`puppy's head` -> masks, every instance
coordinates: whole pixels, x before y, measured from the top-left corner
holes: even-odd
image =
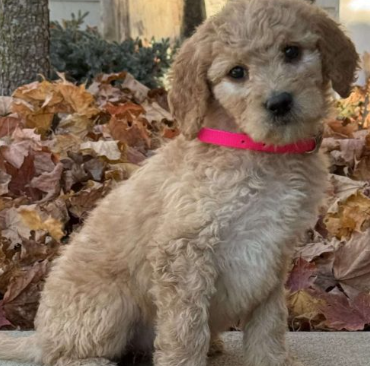
[[[302,0],[234,0],[229,3],[220,14],[210,19],[198,29],[194,36],[185,42],[176,58],[172,71],[172,87],[169,98],[173,114],[181,124],[183,134],[188,138],[195,138],[205,118],[215,100],[235,122],[239,130],[250,135],[254,140],[279,145],[293,142],[317,134],[318,125],[327,114],[329,105],[330,86],[343,97],[348,96],[354,78],[359,58],[353,44],[336,23],[324,11]]]

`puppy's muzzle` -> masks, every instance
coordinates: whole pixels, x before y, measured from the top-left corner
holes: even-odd
[[[289,113],[291,111],[293,104],[293,98],[291,94],[286,92],[285,92],[278,94],[274,95],[268,99],[265,106],[269,110],[272,115],[278,117],[282,117]]]

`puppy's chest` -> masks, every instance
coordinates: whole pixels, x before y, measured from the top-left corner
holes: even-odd
[[[321,196],[315,184],[308,179],[306,174],[289,170],[284,165],[264,174],[247,175],[233,190],[233,195],[216,214],[215,219],[219,228],[220,241],[215,250],[215,256],[219,277],[216,285],[217,291],[215,302],[225,307],[228,313],[236,314],[245,313],[248,307],[263,300],[281,279],[287,256],[291,253],[296,236],[304,231],[316,217],[316,212]]]

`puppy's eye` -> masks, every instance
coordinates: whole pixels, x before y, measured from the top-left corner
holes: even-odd
[[[287,46],[283,50],[286,62],[291,62],[295,61],[299,59],[301,55],[301,49],[297,46]]]
[[[228,76],[234,79],[244,79],[247,75],[247,71],[244,67],[240,66],[236,66],[229,71]]]

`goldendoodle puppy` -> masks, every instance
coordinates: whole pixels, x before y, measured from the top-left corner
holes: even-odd
[[[169,96],[173,114],[181,124],[183,135],[166,145],[127,181],[104,198],[56,262],[45,285],[36,321],[36,334],[19,340],[0,335],[0,358],[32,361],[54,366],[105,365],[130,350],[154,350],[155,366],[205,366],[208,350],[215,351],[220,347],[219,333],[236,323],[244,328],[245,365],[250,366],[296,366],[300,364],[290,357],[284,343],[287,313],[284,296],[284,283],[290,258],[297,236],[314,223],[326,182],[326,167],[321,153],[312,150],[322,122],[329,110],[332,88],[342,96],[348,96],[359,58],[352,43],[333,20],[318,8],[302,0],[235,0],[230,2],[221,13],[205,22],[182,47],[173,67],[173,85]]]

